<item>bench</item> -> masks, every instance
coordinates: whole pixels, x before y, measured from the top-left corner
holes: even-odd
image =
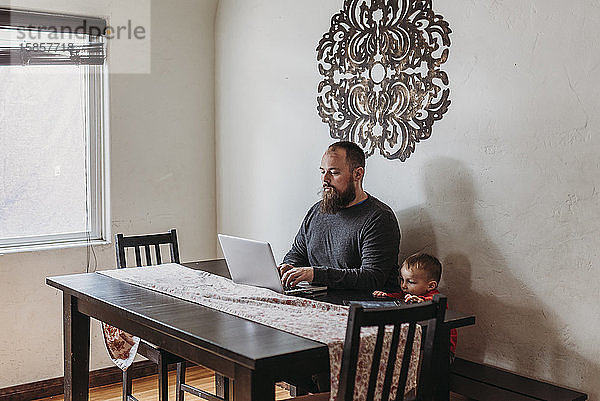
[[[450,390],[467,398],[480,401],[567,401],[584,401],[588,399],[586,394],[529,378],[498,368],[489,365],[473,362],[460,358],[456,358],[450,369]]]

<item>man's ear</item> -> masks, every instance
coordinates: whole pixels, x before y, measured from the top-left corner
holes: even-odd
[[[438,286],[438,282],[433,280],[428,283],[427,288],[428,291],[432,291],[436,289]]]
[[[364,174],[364,168],[362,167],[358,167],[354,169],[353,173],[353,177],[354,181],[359,181],[363,178]]]

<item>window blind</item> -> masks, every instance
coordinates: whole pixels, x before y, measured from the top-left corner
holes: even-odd
[[[106,44],[105,40],[107,25],[105,20],[100,18],[35,12],[0,8],[0,65],[103,65],[106,58]]]

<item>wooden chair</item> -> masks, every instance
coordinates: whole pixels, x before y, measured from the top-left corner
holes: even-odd
[[[398,390],[396,400],[405,400],[404,396],[417,322],[422,325],[421,357],[417,388],[414,396],[408,398],[417,401],[432,401],[435,395],[438,373],[435,360],[438,354],[437,347],[439,333],[438,329],[444,320],[447,301],[446,296],[434,295],[434,301],[395,307],[364,308],[358,304],[351,304],[341,365],[340,380],[337,401],[352,401],[356,376],[361,327],[378,327],[372,366],[368,376],[368,387],[367,400],[373,400],[376,382],[382,354],[385,326],[393,326],[391,348],[386,366],[381,400],[388,400],[393,377],[393,372],[397,357],[397,352],[402,324],[409,323],[406,344],[401,358],[401,370],[398,379]],[[297,401],[328,401],[331,393],[320,393],[296,397],[289,400]]]
[[[215,381],[224,387],[223,397],[216,396],[185,383],[185,376],[186,360],[146,341],[141,340],[137,352],[158,365],[159,401],[168,401],[168,364],[177,363],[176,388],[176,401],[183,401],[185,392],[213,401],[229,401],[229,379],[220,375],[215,374]],[[122,234],[116,234],[115,239],[117,268],[128,268],[126,258],[126,248],[133,248],[135,253],[135,267],[147,266],[164,263],[161,251],[161,245],[170,247],[170,263],[180,263],[179,253],[176,230],[172,229],[169,233],[130,236],[126,237]],[[123,401],[138,401],[132,394],[132,378],[128,371],[123,371]]]

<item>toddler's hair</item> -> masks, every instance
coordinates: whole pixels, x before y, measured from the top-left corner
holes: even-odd
[[[420,270],[426,273],[429,279],[435,281],[439,284],[441,277],[442,270],[442,266],[439,260],[433,256],[428,254],[419,252],[412,255],[405,259],[402,266],[409,270]]]

